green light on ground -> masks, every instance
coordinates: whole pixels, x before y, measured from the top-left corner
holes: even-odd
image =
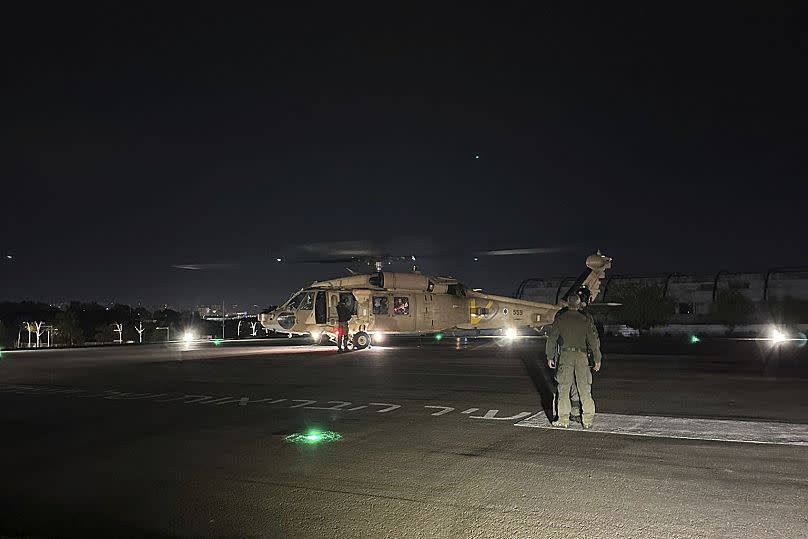
[[[443,336],[443,334],[441,333],[437,333],[435,336],[435,340],[439,342],[440,341],[442,340]]]
[[[700,338],[696,335],[691,335],[690,339],[690,343],[693,344],[699,343],[700,342]]]
[[[213,341],[214,345],[219,346],[222,344],[222,340],[220,339],[214,339]]]
[[[327,431],[322,432],[318,431],[310,431],[306,433],[296,433],[285,437],[285,441],[290,443],[314,445],[324,443],[328,443],[338,441],[342,439],[341,435],[335,432]]]

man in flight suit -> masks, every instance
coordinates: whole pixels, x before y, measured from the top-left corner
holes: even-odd
[[[587,351],[591,350],[593,358],[592,370],[597,372],[600,368],[602,359],[598,334],[591,316],[581,311],[581,297],[574,292],[567,299],[568,309],[559,312],[550,328],[546,345],[546,352],[549,368],[557,368],[555,377],[557,384],[557,408],[558,418],[553,422],[553,426],[564,428],[568,427],[571,409],[570,392],[573,384],[578,391],[582,408],[582,423],[585,428],[591,428],[595,412],[595,404],[591,394],[592,375]]]
[[[338,352],[347,352],[349,335],[348,323],[352,315],[351,308],[347,305],[347,301],[345,298],[341,298],[337,306],[338,325],[339,323],[337,340],[338,348]]]

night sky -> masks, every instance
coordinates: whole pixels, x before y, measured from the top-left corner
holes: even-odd
[[[758,2],[756,10],[728,9],[705,11],[700,3],[667,11],[650,2],[622,10],[591,4],[565,10],[521,2],[437,8],[431,3],[347,9],[343,3],[296,10],[237,11],[224,4],[212,11],[105,7],[97,10],[39,5],[33,10],[3,13],[0,140],[1,218],[0,299],[57,302],[75,299],[189,306],[222,301],[245,306],[274,304],[313,280],[345,273],[343,265],[276,264],[275,257],[290,258],[302,244],[348,240],[392,240],[408,249],[463,254],[420,262],[423,272],[456,275],[472,286],[510,294],[524,277],[579,274],[586,255],[599,248],[615,258],[616,273],[715,272],[808,264],[806,226],[808,129],[805,18],[797,11]],[[567,250],[550,255],[472,260],[474,250],[560,246]],[[171,268],[190,263],[227,265],[198,271]]]

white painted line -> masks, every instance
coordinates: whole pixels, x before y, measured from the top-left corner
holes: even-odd
[[[332,410],[340,410],[352,404],[351,402],[343,401],[328,401],[327,404],[336,404],[333,406],[327,407],[323,407],[307,406],[304,408],[309,409]]]
[[[369,405],[372,406],[385,406],[386,408],[377,411],[377,413],[384,413],[392,411],[402,407],[401,405],[386,403],[380,403],[370,402]]]
[[[428,405],[423,407],[430,409],[439,409],[440,411],[430,414],[432,416],[440,416],[451,412],[456,409],[452,407],[438,406],[434,406]]]
[[[762,422],[653,416],[642,416],[598,413],[595,417],[593,427],[589,432],[638,436],[747,443],[794,445],[808,446],[808,425],[773,422]],[[552,428],[544,411],[514,424],[519,427]],[[570,429],[583,430],[577,423],[570,423]]]
[[[479,410],[479,408],[470,408],[459,413],[463,414],[470,414]]]
[[[362,405],[360,406],[359,406],[348,409],[348,411],[355,411],[367,408],[369,407],[366,405]]]
[[[291,402],[299,402],[302,404],[298,404],[290,406],[289,408],[297,408],[304,407],[317,402],[316,400],[296,399],[292,399]]]
[[[530,416],[534,414],[534,412],[527,412],[523,411],[516,414],[512,416],[504,417],[497,417],[499,410],[497,409],[490,409],[482,416],[469,416],[470,418],[477,419],[500,420],[515,420]]]
[[[284,402],[288,399],[283,398],[279,399],[265,398],[263,399],[259,399],[253,400],[250,402],[257,403],[275,404],[277,403]]]

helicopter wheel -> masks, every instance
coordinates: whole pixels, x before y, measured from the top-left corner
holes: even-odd
[[[371,339],[368,333],[364,332],[357,332],[353,337],[353,350],[361,350],[367,348],[370,344]]]

